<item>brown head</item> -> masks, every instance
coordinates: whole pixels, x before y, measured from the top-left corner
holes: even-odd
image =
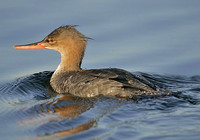
[[[42,48],[51,49],[57,51],[61,54],[61,64],[58,66],[62,69],[66,71],[76,70],[80,70],[80,67],[84,53],[88,38],[75,29],[75,26],[71,26],[67,25],[68,26],[62,26],[58,28],[51,33],[41,41],[39,42],[26,45],[18,45],[13,47],[16,49],[44,49]]]

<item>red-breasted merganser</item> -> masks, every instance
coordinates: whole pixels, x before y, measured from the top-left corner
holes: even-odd
[[[53,74],[50,80],[50,84],[55,91],[59,93],[67,94],[71,94],[75,96],[82,97],[94,97],[100,95],[104,95],[104,96],[124,98],[125,97],[133,97],[139,95],[154,95],[161,94],[156,90],[158,90],[156,86],[149,82],[144,78],[139,77],[130,73],[130,72],[120,69],[115,68],[101,69],[95,69],[87,70],[81,69],[81,64],[84,54],[88,38],[75,29],[75,26],[71,26],[67,25],[68,26],[62,26],[58,28],[51,33],[41,41],[36,43],[25,45],[18,45],[13,47],[16,49],[44,49],[42,48],[51,49],[57,51],[61,54],[61,62],[58,67]]]

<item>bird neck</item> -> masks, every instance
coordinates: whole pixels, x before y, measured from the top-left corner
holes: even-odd
[[[84,42],[78,42],[72,41],[68,41],[68,42],[65,47],[69,48],[67,49],[63,49],[63,51],[60,51],[61,55],[61,62],[58,67],[56,71],[68,72],[69,71],[80,71],[81,69],[81,65],[85,50],[86,43]]]

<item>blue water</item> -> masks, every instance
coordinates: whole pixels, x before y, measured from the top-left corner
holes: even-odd
[[[1,0],[0,5],[0,28],[1,30],[0,37],[0,133],[1,139],[66,139],[73,139],[77,138],[84,139],[190,139],[199,139],[200,135],[200,125],[199,121],[200,117],[199,108],[200,94],[200,54],[199,40],[200,28],[200,1],[196,0],[189,1],[185,0],[170,0],[166,1],[156,0],[147,1],[143,0],[137,1],[121,1],[117,0],[103,1],[90,1],[86,0],[68,1],[61,0],[57,1],[37,0],[29,1],[23,0],[19,1],[5,0]],[[62,25],[79,25],[78,30],[87,36],[95,40],[89,40],[82,67],[87,69],[94,68],[116,67],[125,69],[131,72],[135,72],[144,76],[151,81],[163,88],[180,94],[159,98],[149,98],[138,100],[121,100],[109,98],[87,99],[81,99],[68,96],[58,95],[52,91],[49,85],[49,78],[59,63],[60,57],[58,53],[50,50],[13,50],[13,45],[30,43],[41,40],[54,29]]]
[[[199,123],[200,114],[199,110],[200,104],[200,76],[187,77],[181,76],[173,76],[155,75],[143,73],[136,73],[145,77],[156,85],[174,92],[174,94],[168,96],[162,97],[143,98],[134,100],[124,100],[105,97],[93,98],[79,98],[67,95],[59,95],[51,90],[49,82],[52,72],[48,71],[36,73],[26,77],[18,79],[10,83],[6,83],[0,87],[1,94],[0,101],[1,108],[0,109],[1,139],[65,139],[63,138],[71,139],[123,139],[198,139],[200,135],[200,121]]]

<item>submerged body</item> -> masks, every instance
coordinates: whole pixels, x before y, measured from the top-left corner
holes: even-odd
[[[50,82],[51,85],[54,90],[59,93],[64,93],[71,94],[75,96],[84,97],[93,97],[101,95],[112,97],[118,97],[122,98],[127,97],[131,97],[139,95],[156,95],[161,93],[158,92],[159,88],[151,83],[145,79],[132,74],[124,70],[120,69],[113,68],[107,69],[99,69],[85,70],[81,69],[81,64],[85,50],[88,38],[86,37],[75,29],[74,26],[61,26],[50,34],[43,40],[41,42],[25,45],[14,46],[14,48],[19,49],[34,49],[45,48],[54,50],[58,51],[61,55],[61,62],[57,69],[52,76]]]

